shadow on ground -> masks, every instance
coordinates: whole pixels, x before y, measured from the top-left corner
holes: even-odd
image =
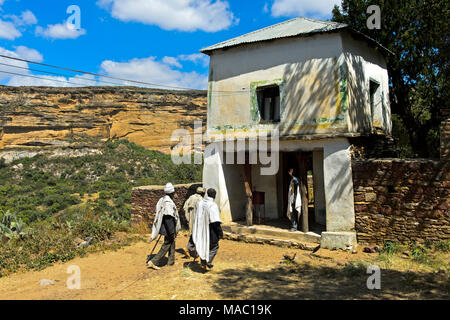
[[[450,287],[448,274],[402,272],[391,270],[381,270],[381,290],[368,290],[367,285],[367,280],[370,275],[364,266],[347,265],[343,267],[313,266],[307,262],[302,264],[293,263],[289,265],[281,264],[268,270],[258,270],[253,268],[237,269],[228,269],[217,272],[212,285],[214,290],[225,299],[254,299],[258,300],[271,299],[393,299],[450,299],[449,291]]]
[[[208,272],[204,269],[203,268],[198,261],[198,260],[194,262],[194,261],[190,260],[192,261],[186,262],[183,265],[184,268],[188,268],[192,271],[198,273],[204,274]]]

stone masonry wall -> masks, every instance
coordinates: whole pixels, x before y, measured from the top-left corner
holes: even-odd
[[[390,160],[358,160],[352,162],[353,180],[354,185],[356,230],[359,243],[381,243],[385,241],[393,241],[406,242],[415,241],[422,242],[426,240],[436,241],[450,239],[450,162],[423,160],[406,160],[392,159]]]
[[[156,205],[160,198],[164,196],[164,186],[146,186],[140,187],[133,188],[131,196],[132,197],[131,226],[143,225],[147,225],[150,231],[156,211]],[[196,184],[174,185],[176,192],[174,197],[174,201],[178,209],[182,226],[186,227],[187,226],[185,217],[182,208],[186,200],[196,191],[197,187],[201,187],[201,183],[196,183]]]

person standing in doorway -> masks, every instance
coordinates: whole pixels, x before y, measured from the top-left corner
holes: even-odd
[[[151,243],[159,234],[164,236],[164,242],[158,253],[147,263],[148,267],[156,270],[161,269],[157,266],[161,260],[168,252],[168,265],[175,265],[175,239],[181,227],[178,211],[174,202],[173,199],[175,192],[174,186],[170,183],[167,183],[164,190],[165,194],[158,202],[156,208],[156,214],[152,228]]]
[[[213,189],[208,189],[206,197],[199,203],[194,223],[192,236],[197,252],[200,257],[202,266],[205,270],[214,268],[213,267],[212,263],[219,249],[219,239],[223,238],[223,232],[221,226],[220,212],[218,206],[214,201],[216,196],[216,191]]]
[[[189,197],[189,198],[184,205],[183,210],[184,208],[185,215],[189,225],[190,237],[187,246],[183,250],[186,258],[190,258],[192,254],[193,257],[197,255],[190,253],[195,251],[195,246],[192,237],[193,226],[195,221],[195,217],[198,205],[203,199],[206,192],[206,188],[198,187],[195,194]]]
[[[292,226],[291,231],[298,231],[299,220],[300,216],[301,208],[301,197],[299,185],[300,185],[300,180],[294,174],[294,168],[289,168],[288,173],[291,178],[288,195],[288,206],[287,217],[291,220]]]

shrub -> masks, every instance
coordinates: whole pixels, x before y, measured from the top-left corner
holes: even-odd
[[[399,244],[394,242],[389,241],[385,241],[383,244],[383,248],[381,249],[381,253],[388,254],[386,255],[391,255],[397,253],[401,251],[401,248]]]
[[[436,242],[434,245],[435,250],[440,251],[445,253],[450,252],[450,240],[443,240],[445,241]]]
[[[417,243],[412,242],[409,246],[411,253],[412,258],[413,256],[413,260],[420,262],[428,262],[427,255],[428,250],[423,246],[415,244]]]
[[[98,242],[103,241],[109,239],[113,233],[117,231],[117,227],[115,223],[109,220],[96,218],[85,217],[80,220],[76,222],[73,228],[73,233],[82,238],[92,237],[94,241]]]
[[[10,240],[13,239],[23,239],[27,234],[24,223],[21,219],[17,218],[15,214],[8,211],[1,214],[0,231],[0,236],[6,238]]]

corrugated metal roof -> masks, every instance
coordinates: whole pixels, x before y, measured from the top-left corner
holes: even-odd
[[[322,21],[299,17],[252,32],[211,46],[205,48],[199,51],[205,53],[219,49],[227,48],[243,44],[252,43],[270,40],[309,34],[327,32],[340,29],[347,28],[347,24],[338,23],[329,21]]]

